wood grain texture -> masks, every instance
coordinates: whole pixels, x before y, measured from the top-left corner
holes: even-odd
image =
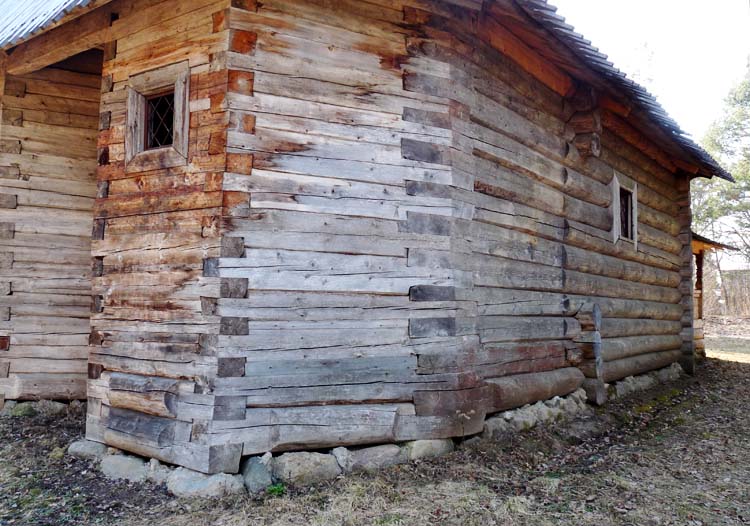
[[[0,392],[8,399],[85,399],[92,272],[90,259],[93,203],[97,190],[95,179],[97,139],[98,87],[99,76],[48,67],[29,75],[5,77],[5,90],[2,95],[3,113],[10,112],[14,117],[2,123],[3,145],[12,140],[14,148],[4,147],[0,157],[0,205],[5,226],[0,241],[0,281],[5,285],[0,293],[0,331],[6,344],[0,352],[1,367]]]

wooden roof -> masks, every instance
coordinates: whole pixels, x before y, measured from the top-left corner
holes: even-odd
[[[5,50],[54,27],[71,20],[111,0],[0,0],[0,49]]]
[[[695,254],[710,250],[729,250],[736,251],[740,249],[729,245],[723,244],[700,235],[693,232],[692,235],[692,252]]]

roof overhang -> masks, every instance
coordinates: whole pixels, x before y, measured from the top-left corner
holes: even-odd
[[[692,252],[695,254],[711,250],[725,250],[738,251],[739,249],[735,247],[715,241],[700,235],[693,232],[692,235]]]
[[[5,51],[22,43],[79,17],[96,8],[108,3],[113,0],[44,0],[38,1],[0,0],[0,5],[4,22],[0,28],[0,50]]]

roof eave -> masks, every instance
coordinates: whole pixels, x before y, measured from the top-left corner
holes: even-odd
[[[114,0],[80,0],[74,6],[65,8],[59,13],[51,19],[38,26],[31,29],[26,33],[14,37],[4,42],[0,43],[0,51],[5,52],[19,45],[29,41],[55,28],[65,24],[97,8],[109,3]]]

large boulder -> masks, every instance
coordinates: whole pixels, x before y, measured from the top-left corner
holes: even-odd
[[[454,450],[454,442],[450,439],[433,439],[429,440],[418,440],[409,442],[403,445],[408,459],[413,460],[443,456]]]
[[[244,494],[245,488],[241,476],[225,474],[207,475],[184,468],[176,468],[167,478],[166,482],[168,491],[178,497],[185,498],[219,498],[230,495]]]
[[[147,479],[147,471],[145,461],[139,458],[127,455],[108,455],[103,458],[101,462],[100,468],[103,474],[107,477],[116,480],[127,480],[131,482],[141,482]]]
[[[245,487],[250,493],[257,494],[264,491],[273,484],[271,469],[272,454],[268,453],[266,455],[247,458],[242,463],[240,469],[240,475],[242,476]]]
[[[345,472],[365,471],[375,471],[382,468],[403,463],[408,460],[406,451],[395,444],[388,444],[379,446],[371,447],[355,450],[351,450],[341,447],[334,449],[332,453],[337,460],[340,466]]]
[[[96,442],[84,439],[71,443],[68,448],[68,454],[79,459],[90,460],[98,460],[103,458],[106,454],[108,449],[106,445]]]
[[[335,457],[327,454],[304,452],[297,453],[286,453],[272,460],[272,471],[274,478],[290,485],[308,485],[333,479],[339,476],[342,471]]]

